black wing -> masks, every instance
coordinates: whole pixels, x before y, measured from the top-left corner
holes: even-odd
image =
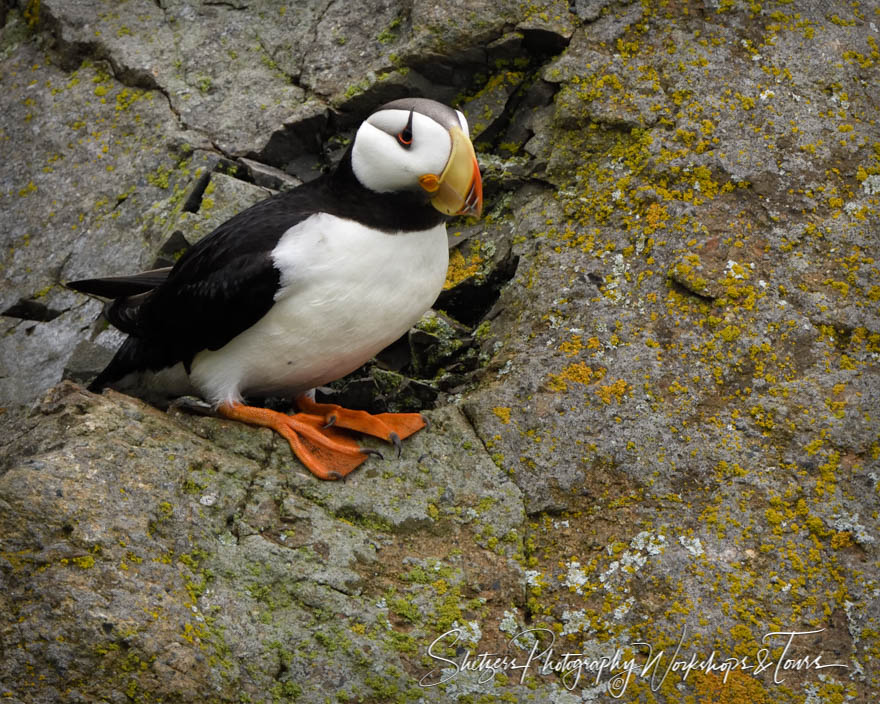
[[[111,363],[91,386],[98,389],[132,371],[147,369],[156,370],[183,362],[188,371],[194,356],[203,349],[217,350],[259,320],[271,307],[280,282],[280,273],[273,265],[271,254],[284,232],[316,212],[311,188],[301,188],[271,197],[234,216],[186,251],[173,268],[160,275],[154,272],[128,277],[86,280],[69,284],[73,288],[89,293],[120,296],[105,308],[105,315],[112,324],[130,336]],[[147,284],[159,281],[157,286],[148,289]]]

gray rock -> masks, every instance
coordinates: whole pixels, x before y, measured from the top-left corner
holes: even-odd
[[[771,7],[715,2],[702,7],[625,2],[459,2],[373,3],[361,13],[338,1],[308,3],[133,1],[120,6],[46,0],[0,6],[2,96],[0,354],[0,690],[10,701],[552,701],[609,702],[608,676],[540,671],[462,672],[427,652],[433,641],[449,661],[491,652],[526,659],[533,645],[597,659],[644,640],[669,655],[680,640],[683,657],[757,657],[773,630],[820,631],[796,637],[791,654],[847,667],[786,669],[782,686],[766,672],[671,674],[656,692],[637,672],[622,700],[868,701],[876,687],[877,556],[878,420],[880,157],[877,153],[878,20],[864,4],[795,2]],[[485,178],[486,216],[478,223],[452,222],[450,288],[412,337],[426,379],[407,380],[413,361],[408,341],[331,392],[366,404],[421,403],[433,425],[404,443],[402,458],[372,458],[344,483],[317,482],[274,434],[172,407],[165,413],[121,394],[91,395],[62,375],[84,382],[122,338],[96,321],[101,304],[60,287],[65,279],[123,272],[169,259],[235,211],[334,164],[363,115],[384,100],[414,93],[457,102],[476,129]]]
[[[607,8],[612,4],[611,0],[571,0],[570,5],[571,11],[583,20],[591,22],[599,18],[603,10]]]
[[[374,460],[344,484],[320,483],[295,466],[289,449],[261,430],[235,428],[235,441],[217,420],[173,412],[169,416],[133,399],[112,392],[98,397],[67,381],[51,392],[8,433],[7,460],[0,477],[3,547],[0,572],[5,587],[0,602],[12,620],[0,627],[0,641],[9,655],[0,666],[0,681],[15,694],[20,673],[38,668],[44,675],[34,701],[49,701],[74,687],[86,698],[115,698],[134,691],[184,700],[209,692],[222,701],[271,691],[299,692],[306,701],[321,701],[326,683],[339,677],[352,692],[392,686],[412,687],[398,648],[431,637],[433,625],[448,626],[461,608],[457,600],[473,589],[496,595],[484,601],[503,603],[505,594],[486,584],[486,573],[462,560],[461,549],[495,567],[492,579],[515,584],[520,571],[509,558],[522,545],[517,531],[523,520],[520,492],[487,458],[467,422],[451,407],[432,415],[433,430],[408,441],[402,460]],[[394,597],[389,580],[414,572],[411,564],[399,562],[418,543],[434,555],[428,580],[403,577],[409,591],[418,586],[421,614],[410,614],[408,596]],[[376,671],[369,663],[381,657],[390,667]],[[405,631],[392,627],[389,620],[409,623]],[[216,444],[215,433],[226,435],[226,444]]]
[[[281,190],[290,190],[301,184],[301,180],[280,169],[248,159],[242,158],[241,163],[249,169],[250,175],[256,185],[276,191]]]

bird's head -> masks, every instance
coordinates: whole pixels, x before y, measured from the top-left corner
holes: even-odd
[[[355,177],[365,187],[378,193],[421,192],[437,210],[447,215],[480,215],[482,210],[482,185],[479,167],[469,134],[467,121],[461,112],[445,105],[425,98],[405,98],[382,105],[364,121],[356,134],[351,154],[351,164]]]

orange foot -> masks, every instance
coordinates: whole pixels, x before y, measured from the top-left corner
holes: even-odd
[[[427,425],[419,413],[385,413],[373,415],[366,412],[346,409],[334,404],[318,404],[305,395],[296,399],[301,412],[290,415],[267,409],[239,404],[220,404],[218,411],[223,417],[254,425],[271,428],[287,439],[294,453],[307,468],[319,478],[331,480],[343,478],[365,461],[369,454],[381,454],[374,450],[360,448],[346,430],[356,431],[377,437],[394,444],[399,454],[401,441]]]

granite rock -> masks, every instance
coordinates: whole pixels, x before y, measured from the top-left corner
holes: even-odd
[[[257,1],[22,2],[1,4],[0,229],[5,245],[0,261],[0,406],[0,692],[11,701],[321,702],[452,701],[582,702],[867,701],[880,686],[877,669],[880,292],[879,16],[870,4],[795,2],[374,2],[360,13],[335,0],[284,5]],[[66,290],[60,282],[167,262],[222,220],[275,189],[291,187],[335,163],[363,115],[385,100],[416,93],[455,103],[471,120],[485,177],[486,213],[480,222],[451,222],[452,267],[437,307],[388,354],[335,389],[369,405],[419,404],[433,425],[405,442],[401,460],[372,458],[344,483],[315,481],[271,432],[80,387],[122,338],[96,321],[101,304]],[[585,667],[619,651],[644,665],[649,653],[685,658],[738,658],[731,673],[673,671],[660,683],[638,668],[630,679],[553,666],[566,653],[581,653]],[[548,667],[459,670],[463,657],[493,652]],[[797,632],[786,654],[810,665],[773,671],[786,643],[780,632]],[[751,669],[767,646],[773,667]]]

